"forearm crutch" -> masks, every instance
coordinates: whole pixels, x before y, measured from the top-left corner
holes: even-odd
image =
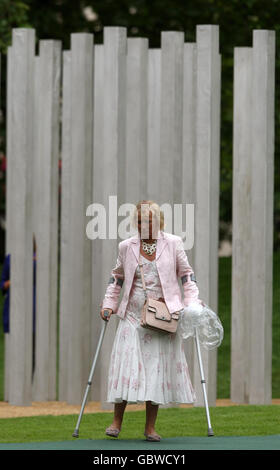
[[[201,382],[203,391],[206,414],[208,426],[208,436],[214,436],[214,433],[211,426],[209,409],[208,404],[208,402],[206,390],[206,381],[204,375],[202,360],[201,356],[199,339],[198,334],[197,328],[195,328],[195,336],[196,346],[198,358],[201,377]]]
[[[74,432],[71,436],[78,438],[79,436],[79,428],[83,413],[85,406],[92,381],[92,379],[95,369],[97,361],[103,340],[106,328],[109,320],[104,320],[104,323],[103,323],[101,332],[96,351],[92,365],[86,388],[84,396],[82,403],[80,412]],[[108,313],[105,309],[104,314],[105,317],[109,316],[108,315]]]

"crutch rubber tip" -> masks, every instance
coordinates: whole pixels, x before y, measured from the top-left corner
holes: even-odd
[[[74,434],[73,432],[72,437],[78,438],[79,437],[79,433],[78,430],[74,430]]]
[[[209,437],[214,436],[214,432],[213,432],[212,428],[208,428],[208,435]]]

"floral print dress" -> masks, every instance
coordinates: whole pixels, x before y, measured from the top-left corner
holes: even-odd
[[[117,403],[125,400],[129,403],[142,403],[149,400],[153,404],[184,403],[192,403],[197,399],[192,386],[183,346],[183,339],[177,334],[164,334],[144,328],[140,325],[141,313],[145,298],[142,284],[140,268],[137,266],[127,306],[125,318],[120,320],[116,333],[112,349],[109,367],[107,397],[107,403]],[[141,254],[145,281],[148,296],[157,299],[164,296],[162,290],[155,260],[151,261],[147,259]]]

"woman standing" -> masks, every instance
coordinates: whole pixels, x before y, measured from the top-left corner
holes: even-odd
[[[140,326],[142,308],[145,300],[140,271],[138,262],[142,263],[148,297],[164,300],[171,313],[181,310],[191,302],[203,303],[198,298],[199,291],[196,285],[194,274],[186,256],[181,237],[163,231],[164,223],[163,214],[156,203],[148,200],[138,202],[133,218],[134,224],[138,229],[138,234],[120,242],[117,263],[111,274],[109,282],[101,308],[100,314],[103,319],[108,321],[112,313],[116,313],[121,318],[116,333],[112,349],[109,368],[107,402],[115,403],[113,424],[106,430],[106,434],[113,437],[118,437],[122,424],[123,416],[127,403],[146,403],[146,422],[144,435],[148,441],[160,441],[161,437],[154,431],[159,405],[171,403],[192,403],[197,399],[192,386],[181,337],[177,334],[164,334]],[[182,301],[178,278],[180,278],[184,288],[184,301]],[[124,281],[124,296],[118,307],[118,301],[121,288]],[[149,236],[140,238],[144,228]],[[103,315],[106,309],[108,316]],[[158,235],[153,239],[153,233]]]

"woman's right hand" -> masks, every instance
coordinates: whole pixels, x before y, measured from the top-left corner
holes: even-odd
[[[108,321],[109,321],[109,319],[113,312],[113,310],[108,308],[104,308],[100,310],[100,315],[103,320]]]

